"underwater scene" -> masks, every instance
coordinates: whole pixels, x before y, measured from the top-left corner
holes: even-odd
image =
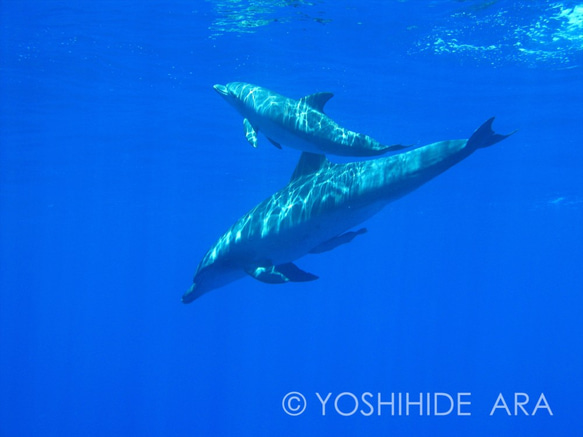
[[[583,432],[583,5],[581,1],[461,0],[202,0],[134,1],[8,0],[0,3],[0,437],[55,436],[418,436],[582,436]]]

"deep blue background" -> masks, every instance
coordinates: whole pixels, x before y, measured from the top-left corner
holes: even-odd
[[[577,2],[385,1],[200,1],[182,2],[9,0],[0,2],[0,436],[333,436],[380,435],[405,436],[581,436],[583,431],[583,6]],[[328,114],[343,125],[384,142],[421,145],[440,140],[468,137],[479,124],[495,114],[495,127],[501,134],[519,128],[517,135],[491,148],[481,150],[425,187],[395,203],[367,222],[369,233],[334,251],[298,260],[298,266],[321,277],[313,283],[270,286],[245,278],[186,306],[179,301],[206,249],[241,215],[287,182],[300,153],[291,149],[276,150],[262,136],[257,151],[244,140],[241,117],[214,92],[211,85],[237,80],[253,82],[295,98],[318,91],[332,91],[337,96],[326,105]],[[383,415],[342,417],[330,409],[324,418],[314,393],[382,393],[471,392],[471,417],[397,416]],[[533,405],[543,392],[555,415],[540,409],[536,416],[509,417],[501,410],[489,415],[499,392],[510,402],[515,392],[529,393]],[[282,410],[282,397],[290,391],[301,391],[309,400],[305,414],[291,418]]]

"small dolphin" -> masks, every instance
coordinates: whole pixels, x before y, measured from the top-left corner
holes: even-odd
[[[369,136],[351,131],[340,126],[325,114],[323,109],[325,104],[334,94],[326,92],[316,93],[297,100],[291,99],[259,86],[241,82],[233,82],[226,85],[214,85],[214,89],[244,116],[245,137],[253,147],[257,147],[257,132],[261,130],[271,143],[280,149],[282,144],[306,152],[347,156],[376,156],[391,151],[397,151],[407,146],[399,145],[383,145]]]
[[[491,128],[493,117],[475,131],[469,140],[452,140],[433,143],[398,155],[344,164],[331,163],[323,155],[306,152],[302,154],[290,181],[285,187],[262,202],[241,218],[211,247],[197,267],[192,286],[182,297],[183,303],[188,303],[208,292],[248,275],[260,281],[272,284],[311,281],[317,279],[316,275],[301,270],[292,262],[307,254],[325,252],[347,243],[367,230],[349,231],[378,212],[387,204],[411,192],[469,156],[477,150],[494,144],[510,136],[495,134]]]

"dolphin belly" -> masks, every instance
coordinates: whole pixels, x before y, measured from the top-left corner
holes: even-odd
[[[318,137],[318,135],[308,135],[282,123],[266,117],[257,117],[257,121],[253,122],[261,133],[270,140],[297,150],[320,154],[325,154],[330,148],[328,142]]]
[[[386,205],[388,201],[376,199],[367,204],[358,206],[347,203],[340,206],[323,214],[317,214],[300,224],[271,233],[259,241],[252,242],[253,250],[258,259],[268,259],[274,264],[282,264],[296,261],[324,243],[359,225],[377,213]],[[247,248],[244,252],[250,252]]]

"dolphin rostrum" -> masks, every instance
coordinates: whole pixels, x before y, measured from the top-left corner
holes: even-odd
[[[226,85],[214,85],[214,89],[243,115],[246,138],[253,147],[257,147],[257,132],[262,131],[272,144],[281,149],[281,143],[298,150],[319,154],[329,154],[347,156],[375,156],[406,147],[401,145],[383,145],[369,136],[351,131],[340,126],[325,114],[323,109],[325,104],[334,94],[323,92],[310,95],[297,100],[286,97],[259,86],[241,82],[233,82]]]
[[[497,134],[490,128],[494,119],[490,118],[467,140],[453,140],[437,142],[396,155],[371,160],[340,164],[330,162],[323,155],[306,152],[302,154],[290,181],[285,187],[262,202],[238,220],[210,249],[199,264],[191,287],[182,297],[183,303],[188,303],[208,292],[248,275],[267,283],[301,282],[315,280],[317,276],[301,270],[292,262],[309,253],[322,253],[349,242],[367,230],[348,231],[378,212],[387,204],[411,192],[467,157],[480,148],[490,146],[510,136]]]

